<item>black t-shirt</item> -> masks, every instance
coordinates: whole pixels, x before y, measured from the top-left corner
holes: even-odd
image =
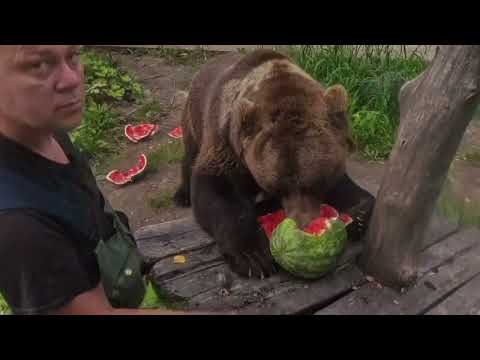
[[[112,219],[104,213],[104,199],[96,183],[87,161],[73,147],[66,134],[59,134],[56,138],[70,160],[69,165],[55,163],[0,135],[0,165],[39,181],[60,181],[81,190],[81,194],[85,196],[91,206],[88,210],[95,218],[96,236],[88,237],[53,219],[40,212],[32,210],[8,210],[0,211],[0,291],[15,314],[27,315],[32,314],[45,314],[66,304],[80,294],[98,287],[100,280],[99,269],[94,251],[98,243],[100,237],[107,238],[113,232]]]

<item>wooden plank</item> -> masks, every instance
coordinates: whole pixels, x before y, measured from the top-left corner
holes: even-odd
[[[190,301],[190,306],[214,309],[242,309],[248,313],[283,314],[313,312],[351,291],[352,286],[363,284],[364,279],[360,271],[354,266],[349,266],[316,282],[298,280],[284,273],[262,281],[254,279],[245,280],[234,275],[223,261],[213,241],[191,218],[146,227],[135,233],[140,250],[149,264],[154,264],[151,274],[155,283],[171,294]],[[430,242],[434,242],[452,231],[455,227],[442,219],[437,218],[432,221],[430,232]],[[361,249],[361,243],[350,247],[342,260],[341,264],[351,264]],[[175,263],[174,258],[177,254],[185,257],[185,263]],[[228,286],[224,283],[226,278],[230,279]]]
[[[200,307],[204,309],[242,309],[246,312],[252,313],[290,313],[302,311],[314,305],[320,301],[328,301],[332,296],[336,296],[351,288],[353,282],[361,278],[360,272],[352,267],[342,268],[336,274],[332,274],[317,282],[299,280],[283,272],[265,280],[241,278],[231,272],[228,266],[219,257],[218,250],[214,248],[202,254],[191,254],[187,259],[187,263],[182,265],[172,265],[172,258],[167,258],[156,264],[152,273],[155,284],[170,294],[187,301],[191,310]],[[343,265],[351,263],[361,250],[361,244],[352,244],[343,256],[339,263]],[[170,271],[171,267],[175,267],[175,271]],[[191,261],[190,265],[186,264]]]
[[[434,245],[439,242],[443,241],[443,240],[459,231],[459,225],[450,221],[444,217],[439,215],[435,210],[427,230],[422,247],[422,251],[423,251]]]
[[[213,245],[214,241],[194,222],[192,218],[183,219],[150,226],[140,229],[134,234],[140,251],[145,260],[148,264],[152,264],[165,258],[187,253]]]
[[[233,285],[229,290],[227,296],[221,296],[221,289],[212,289],[192,298],[198,306],[216,309],[237,309],[243,314],[261,314],[274,315],[312,313],[319,305],[328,303],[347,292],[349,292],[354,284],[362,279],[362,274],[353,264],[355,258],[361,250],[360,244],[352,245],[343,258],[337,271],[317,281],[309,281],[297,279],[283,272],[275,277],[264,280],[247,280],[236,277]]]
[[[377,284],[367,282],[356,291],[348,295],[329,306],[316,313],[318,315],[350,314],[355,315],[375,315],[386,314],[390,315],[413,314],[422,314],[433,304],[458,286],[480,273],[480,233],[474,229],[469,229],[456,234],[422,252],[420,257],[419,278],[415,287],[402,294],[387,288],[378,288]]]
[[[480,275],[477,274],[475,277],[462,286],[455,292],[449,296],[442,302],[427,312],[426,315],[480,315]]]

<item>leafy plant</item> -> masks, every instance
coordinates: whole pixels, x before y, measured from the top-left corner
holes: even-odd
[[[107,153],[111,151],[113,146],[111,141],[110,130],[117,126],[117,119],[116,114],[110,105],[104,104],[98,104],[92,101],[90,101],[86,106],[83,122],[71,135],[72,141],[85,152],[93,156],[102,153]]]
[[[101,55],[91,51],[87,51],[81,55],[85,69],[86,89],[86,103],[84,117],[82,125],[71,133],[72,142],[93,158],[97,159],[113,151],[116,136],[112,136],[112,131],[124,125],[118,113],[113,109],[123,101],[141,103],[144,97],[144,90],[141,84],[137,82],[114,62],[110,56]]]
[[[0,293],[0,315],[11,315],[12,313],[8,305],[2,295]]]
[[[126,100],[129,101],[136,101],[143,99],[144,93],[143,87],[117,65],[110,56],[102,56],[94,52],[86,52],[82,54],[82,60],[85,67],[86,93],[88,97],[95,102],[116,101]]]
[[[406,48],[383,45],[376,46],[370,45],[336,45],[334,46],[302,46],[290,48],[288,52],[299,65],[312,76],[326,86],[341,84],[347,89],[351,99],[350,111],[352,126],[352,134],[361,153],[369,159],[380,160],[388,157],[393,147],[400,116],[398,96],[402,85],[407,81],[419,75],[427,66],[427,62],[416,53],[408,54]]]

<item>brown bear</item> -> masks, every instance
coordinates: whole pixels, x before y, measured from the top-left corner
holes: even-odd
[[[346,161],[351,144],[347,114],[348,98],[345,89],[340,84],[326,89],[283,54],[269,50],[257,50],[246,55],[235,53],[220,56],[205,65],[194,78],[184,111],[182,122],[185,150],[182,172],[182,183],[175,195],[175,202],[181,206],[192,206],[195,219],[204,230],[214,238],[223,256],[233,271],[242,276],[268,277],[277,270],[269,249],[269,242],[257,220],[258,216],[282,208],[303,227],[318,216],[320,204],[327,203],[355,217],[356,222],[351,236],[362,237],[374,202],[373,196],[353,182],[346,173]]]

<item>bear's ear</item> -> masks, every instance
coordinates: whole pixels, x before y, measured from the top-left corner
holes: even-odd
[[[342,113],[348,111],[348,107],[349,99],[346,89],[341,85],[335,85],[328,88],[325,93],[325,97],[328,108],[329,113],[335,114],[336,113]]]

